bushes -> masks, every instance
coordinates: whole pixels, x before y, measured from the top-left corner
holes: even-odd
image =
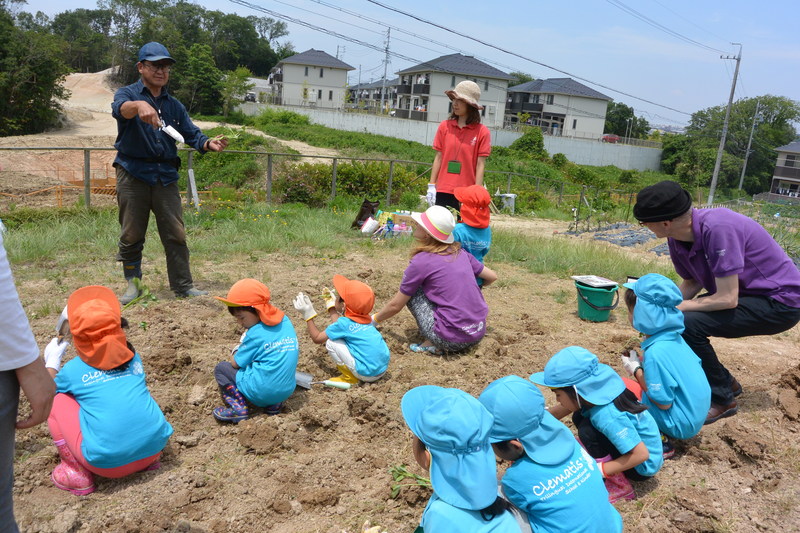
[[[548,159],[548,154],[544,147],[544,141],[542,132],[539,128],[533,127],[526,127],[522,136],[516,140],[511,144],[510,148],[528,157],[542,161]]]
[[[552,160],[553,166],[559,169],[564,169],[569,162],[568,158],[562,153],[557,153],[553,155]]]
[[[299,202],[314,207],[320,207],[326,204],[330,198],[332,178],[332,165],[324,163],[301,163],[288,168],[275,184],[276,197],[282,202]],[[365,198],[376,200],[385,198],[388,186],[389,164],[375,161],[341,163],[337,165],[337,195]],[[398,203],[409,204],[422,193],[422,189],[426,182],[415,183],[416,174],[401,165],[395,164],[393,172],[391,203]]]

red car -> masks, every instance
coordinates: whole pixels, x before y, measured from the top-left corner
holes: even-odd
[[[606,134],[601,138],[602,142],[612,143],[616,143],[620,141],[620,136],[619,136],[615,134]]]

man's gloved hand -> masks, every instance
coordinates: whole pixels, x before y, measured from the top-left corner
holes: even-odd
[[[51,368],[57,371],[60,369],[61,361],[66,350],[69,345],[67,342],[60,342],[58,338],[54,337],[46,347],[44,351],[45,368]]]
[[[330,310],[330,309],[335,307],[336,303],[337,297],[335,290],[324,287],[321,295],[324,300],[325,304],[326,310]]]
[[[436,199],[436,184],[432,183],[429,183],[426,195],[426,199],[429,205],[430,206],[434,206]]]
[[[629,350],[628,355],[622,354],[621,358],[624,369],[632,376],[633,376],[636,370],[642,366],[640,358],[635,350]]]
[[[313,319],[317,314],[310,299],[307,295],[300,291],[296,297],[293,302],[295,309],[303,313],[303,318],[307,321]]]

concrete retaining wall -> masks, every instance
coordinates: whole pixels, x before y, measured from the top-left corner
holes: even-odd
[[[549,154],[562,153],[571,161],[580,164],[599,166],[613,165],[625,170],[660,170],[661,149],[618,144],[604,143],[597,140],[586,140],[544,135],[545,147]],[[372,133],[431,145],[439,123],[412,120],[358,113],[344,113],[340,111],[297,107],[268,106],[277,109],[283,109],[308,116],[312,122],[339,130]],[[508,147],[522,134],[506,130],[491,129],[493,145]],[[239,110],[250,116],[258,115],[266,105],[257,103],[246,102],[239,105]]]

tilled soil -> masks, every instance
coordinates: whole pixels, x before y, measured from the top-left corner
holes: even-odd
[[[552,354],[567,345],[583,345],[620,371],[618,352],[638,342],[623,309],[615,310],[607,322],[595,323],[579,320],[574,286],[569,277],[531,274],[523,264],[493,264],[490,252],[486,263],[497,270],[501,281],[483,291],[491,310],[486,337],[475,350],[460,356],[437,357],[408,351],[408,343],[420,341],[412,318],[406,310],[380,326],[393,355],[389,370],[382,380],[343,391],[315,385],[312,390],[297,389],[280,416],[259,415],[236,426],[220,425],[210,414],[221,401],[211,372],[219,361],[227,359],[241,332],[220,303],[210,297],[176,301],[169,293],[156,291],[157,301],[127,310],[130,340],[143,357],[149,387],[175,430],[159,469],[117,480],[97,479],[97,492],[80,498],[54,488],[48,476],[58,459],[45,425],[17,433],[15,499],[17,518],[23,532],[265,531],[287,533],[357,531],[367,517],[394,533],[413,531],[430,493],[427,489],[405,486],[393,500],[390,467],[405,464],[415,474],[425,475],[412,460],[409,435],[399,410],[400,398],[410,388],[424,384],[457,387],[476,395],[492,380],[510,374],[526,376],[541,369]],[[638,500],[617,504],[628,532],[735,532],[800,530],[798,438],[800,410],[800,327],[776,336],[714,341],[720,356],[744,387],[739,414],[705,427],[696,438],[676,443],[677,453],[654,479],[635,485]],[[199,286],[223,296],[234,281],[248,276],[262,279],[272,290],[273,302],[293,318],[301,344],[300,369],[322,380],[336,372],[324,349],[310,341],[290,301],[299,290],[318,295],[336,273],[361,279],[373,287],[380,307],[395,294],[408,258],[406,252],[375,245],[326,261],[313,252],[266,254],[255,250],[246,256],[202,261],[194,258],[193,269]],[[124,287],[109,249],[108,268],[101,269],[91,260],[82,268],[43,279],[28,274],[25,265],[14,265],[18,288],[40,345],[48,343],[66,292],[90,283],[104,284],[121,293]],[[495,216],[494,229],[562,239],[565,246],[591,235],[567,236],[568,223]],[[156,286],[166,274],[158,242],[148,243],[153,259],[146,267],[145,282]],[[0,192],[21,186],[10,175],[26,171],[24,163],[4,161]],[[654,242],[623,249],[630,254],[647,257]],[[549,405],[555,400],[545,392]]]

